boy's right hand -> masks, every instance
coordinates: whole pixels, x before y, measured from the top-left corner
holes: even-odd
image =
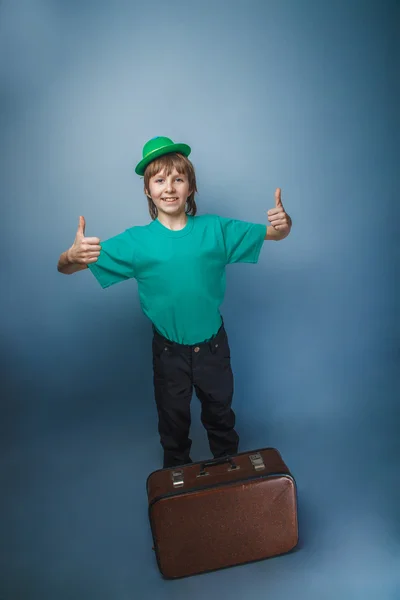
[[[67,256],[69,263],[86,265],[87,264],[96,262],[100,254],[101,247],[100,244],[100,239],[96,237],[85,237],[85,229],[86,225],[84,216],[80,216],[78,228],[73,245],[71,247],[67,252]]]

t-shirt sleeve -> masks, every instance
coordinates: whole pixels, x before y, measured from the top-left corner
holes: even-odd
[[[238,220],[219,217],[223,234],[226,253],[226,260],[227,264],[243,262],[244,263],[257,263],[259,258],[260,252],[265,239],[267,228],[266,224],[257,224]]]
[[[126,231],[100,243],[101,247],[100,256],[96,262],[88,264],[88,267],[103,288],[109,287],[115,284],[135,277],[135,268],[134,261],[135,247],[134,240],[128,229]]]

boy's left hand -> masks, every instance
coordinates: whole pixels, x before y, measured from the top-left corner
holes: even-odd
[[[292,223],[290,216],[286,212],[283,206],[281,198],[281,189],[277,188],[275,192],[275,208],[268,210],[268,220],[273,228],[278,231],[282,234],[288,234],[290,231]]]

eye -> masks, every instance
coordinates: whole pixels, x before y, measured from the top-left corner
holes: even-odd
[[[158,179],[156,179],[156,183],[160,183],[164,180],[160,178]]]
[[[183,179],[181,178],[177,178],[177,181],[183,182]]]

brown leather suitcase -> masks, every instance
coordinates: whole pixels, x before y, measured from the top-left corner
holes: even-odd
[[[297,498],[295,481],[279,452],[272,447],[205,462],[192,463],[178,468],[159,469],[150,474],[147,480],[147,490],[149,505],[149,516],[158,568],[165,579],[178,578],[268,558],[288,552],[296,547],[298,540]]]

